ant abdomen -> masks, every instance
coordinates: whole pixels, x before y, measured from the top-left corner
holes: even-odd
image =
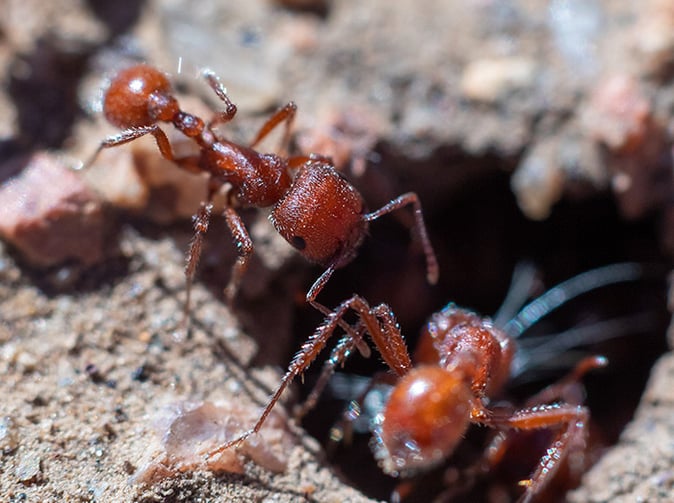
[[[374,443],[375,454],[386,474],[398,475],[402,472],[411,472],[434,465],[447,457],[461,440],[469,425],[472,395],[468,378],[461,372],[453,372],[439,366],[427,366],[415,367],[399,381],[392,391],[382,415],[383,420],[375,429],[376,437]]]
[[[361,194],[331,166],[321,161],[314,161],[300,168],[291,188],[274,209],[270,218],[277,231],[307,259],[316,263],[327,265],[332,264],[338,268],[350,262],[354,257],[367,232],[368,223],[363,217],[366,210]]]

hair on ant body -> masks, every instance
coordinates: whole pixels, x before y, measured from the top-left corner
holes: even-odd
[[[336,367],[344,362],[367,334],[392,372],[386,378],[393,381],[393,388],[382,411],[375,420],[373,448],[382,470],[393,476],[413,474],[436,465],[451,455],[472,423],[493,428],[497,433],[479,461],[478,471],[486,472],[498,463],[510,446],[511,434],[517,431],[552,430],[554,434],[548,448],[529,478],[519,483],[526,488],[519,502],[532,502],[549,484],[563,463],[567,462],[572,470],[582,470],[590,410],[580,403],[580,380],[590,370],[606,366],[608,361],[603,356],[592,356],[581,359],[567,376],[530,397],[521,409],[494,406],[492,399],[497,398],[509,380],[528,364],[517,359],[517,338],[533,324],[572,298],[601,287],[642,278],[642,269],[639,264],[621,263],[592,270],[559,284],[525,306],[500,327],[490,319],[451,303],[431,316],[423,331],[412,359],[392,311],[385,303],[372,307],[362,297],[355,295],[340,304],[316,330],[296,355],[258,420],[252,428],[209,454],[214,455],[239,444],[258,431],[290,382],[305,371],[325,346],[347,312],[354,311],[358,317],[352,330],[343,335],[331,353],[315,386],[297,416],[302,415],[312,408]]]
[[[349,263],[355,256],[368,231],[369,223],[386,214],[406,206],[412,205],[416,230],[426,257],[428,282],[435,284],[439,275],[437,261],[428,237],[418,196],[412,192],[405,193],[373,212],[369,212],[361,195],[335,168],[330,159],[319,154],[285,156],[284,151],[288,143],[290,128],[298,107],[291,101],[267,119],[249,145],[238,144],[219,136],[214,129],[216,125],[228,123],[235,117],[237,110],[217,77],[208,70],[201,72],[207,83],[224,104],[224,110],[217,112],[209,122],[180,109],[167,76],[152,66],[140,64],[121,71],[112,81],[104,97],[103,111],[108,121],[124,131],[102,141],[89,164],[93,161],[101,150],[119,146],[149,134],[154,137],[161,155],[186,171],[208,175],[208,196],[194,217],[194,236],[187,255],[186,273],[187,281],[186,314],[189,310],[191,286],[213,210],[213,196],[225,185],[230,186],[224,216],[237,248],[238,256],[225,292],[226,301],[232,303],[253,251],[253,242],[235,207],[271,207],[270,219],[277,231],[304,257],[325,267],[324,271],[311,287],[305,299],[326,315],[331,311],[315,300],[335,270]],[[159,123],[169,123],[199,147],[198,155],[176,157],[164,131],[159,127]],[[274,128],[284,124],[282,148],[279,153],[260,153],[255,148]]]

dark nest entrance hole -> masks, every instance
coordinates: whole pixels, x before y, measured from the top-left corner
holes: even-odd
[[[609,367],[586,376],[587,404],[592,412],[592,430],[600,432],[598,446],[613,445],[634,412],[655,359],[666,350],[665,332],[669,317],[666,307],[666,278],[668,258],[661,254],[656,217],[631,223],[622,219],[611,194],[587,191],[581,196],[565,199],[556,205],[549,219],[538,223],[528,220],[521,214],[510,188],[510,169],[492,158],[466,159],[446,151],[419,165],[385,154],[379,168],[375,167],[356,184],[372,207],[405,190],[416,190],[421,197],[432,240],[439,258],[441,278],[437,287],[426,286],[422,254],[410,242],[407,231],[395,218],[388,217],[371,225],[371,234],[354,263],[337,272],[320,297],[330,307],[358,292],[373,305],[383,301],[392,306],[411,351],[414,347],[419,330],[429,315],[451,301],[485,315],[494,314],[506,294],[515,264],[526,259],[537,266],[542,284],[547,288],[592,268],[621,261],[636,261],[655,265],[655,272],[641,281],[606,287],[574,299],[538,324],[524,336],[558,333],[574,327],[623,318],[628,320],[615,337],[559,358],[573,360],[583,354],[604,354],[610,359]],[[399,481],[381,474],[368,447],[370,433],[357,434],[350,445],[328,445],[330,465],[349,483],[373,498],[388,499]],[[328,389],[317,408],[306,417],[303,426],[325,445],[331,428],[346,407],[347,400]],[[521,400],[563,375],[565,369],[532,371],[508,391],[508,399]],[[355,354],[340,373],[341,382],[355,381],[385,368],[376,352],[367,360]],[[322,320],[304,307],[296,316],[296,349]],[[415,497],[430,498],[443,487],[443,467],[424,477],[424,493]],[[478,483],[482,489],[462,494],[460,501],[488,500],[490,483]],[[308,372],[300,393],[308,393],[322,365],[318,361]],[[381,172],[400,165],[401,181],[397,186]],[[448,463],[460,465],[472,456],[462,447]],[[481,446],[484,433],[478,433],[475,441],[471,431],[467,440]],[[525,479],[533,465],[516,475]],[[504,485],[516,488],[517,477]]]

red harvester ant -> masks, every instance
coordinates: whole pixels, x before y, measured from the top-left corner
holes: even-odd
[[[430,467],[449,457],[472,423],[494,428],[499,433],[485,451],[479,470],[486,471],[500,460],[509,445],[509,432],[553,429],[556,435],[529,479],[521,482],[526,489],[520,500],[529,503],[545,488],[565,459],[573,469],[582,470],[582,460],[590,411],[579,403],[579,381],[587,371],[607,365],[606,359],[600,356],[588,357],[579,362],[568,376],[531,397],[521,410],[493,406],[491,399],[498,396],[511,376],[521,371],[523,363],[518,360],[516,338],[540,319],[573,297],[606,285],[635,280],[642,276],[642,267],[633,263],[622,263],[591,270],[558,285],[528,304],[500,328],[489,319],[452,304],[433,314],[422,333],[413,363],[391,309],[383,303],[372,308],[362,297],[355,295],[338,306],[294,357],[284,377],[253,428],[211,452],[212,456],[237,445],[258,431],[285,389],[295,376],[304,372],[325,346],[346,313],[352,310],[359,316],[354,328],[343,336],[333,350],[314,389],[301,409],[300,416],[315,405],[318,396],[336,367],[344,362],[367,332],[388,366],[395,373],[393,389],[375,427],[375,454],[384,472],[394,476],[410,474]]]
[[[369,222],[406,205],[413,205],[415,222],[427,261],[427,279],[433,285],[438,279],[437,261],[426,231],[420,203],[416,194],[411,192],[401,195],[374,212],[367,212],[362,196],[334,167],[330,159],[317,154],[285,157],[281,154],[261,154],[253,148],[278,125],[284,122],[283,149],[288,142],[290,126],[296,113],[296,106],[292,101],[275,113],[264,123],[250,145],[243,146],[219,137],[213,126],[231,121],[237,111],[217,77],[208,70],[202,72],[207,83],[225,104],[225,111],[218,112],[207,124],[200,118],[181,110],[166,75],[151,66],[140,64],[121,71],[113,80],[104,97],[104,113],[108,121],[124,131],[103,141],[90,162],[104,149],[118,146],[148,134],[153,135],[162,156],[190,172],[209,175],[209,196],[193,219],[195,235],[188,252],[185,272],[187,280],[186,314],[189,310],[191,285],[211,216],[213,195],[225,184],[230,185],[224,215],[235,242],[239,255],[224,293],[230,305],[253,252],[253,244],[244,224],[234,206],[272,207],[270,218],[277,231],[308,260],[327,267],[306,294],[306,300],[326,315],[331,311],[314,301],[335,270],[347,264],[353,259],[367,232]],[[198,155],[175,157],[166,134],[157,126],[161,122],[167,122],[196,143],[200,150]]]

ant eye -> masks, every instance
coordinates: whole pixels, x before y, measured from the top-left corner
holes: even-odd
[[[297,249],[302,250],[306,248],[306,243],[305,239],[299,236],[293,236],[291,240],[291,245]]]

